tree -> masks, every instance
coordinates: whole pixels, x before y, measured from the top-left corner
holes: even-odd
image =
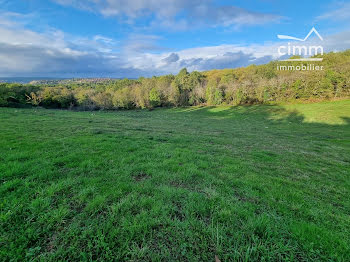
[[[135,104],[133,99],[132,94],[130,91],[130,88],[126,87],[116,91],[113,96],[113,103],[114,107],[119,108],[129,109],[133,108]]]
[[[68,108],[74,105],[76,105],[76,100],[71,90],[68,89],[64,87],[54,87],[50,88],[45,88],[41,93],[40,91],[40,95],[42,98],[42,102],[43,106],[51,108]]]
[[[11,91],[7,86],[7,84],[0,84],[0,106],[8,106],[8,100],[11,96],[15,95]]]
[[[98,108],[103,109],[111,109],[113,108],[113,104],[112,97],[111,93],[105,92],[100,92],[98,93],[92,97],[92,99],[95,103]]]
[[[27,95],[27,101],[31,104],[35,106],[39,106],[42,100],[42,98],[40,94],[38,92],[38,94],[34,92],[31,92],[30,95]]]
[[[206,91],[206,97],[208,105],[218,105],[222,103],[224,95],[222,89],[221,90],[218,86],[218,81],[216,80],[209,80]]]
[[[97,106],[93,98],[94,97],[96,93],[94,90],[90,89],[86,90],[87,89],[78,89],[77,91],[76,89],[75,95],[79,107],[84,110],[93,110],[97,108]]]
[[[160,96],[158,91],[155,87],[151,89],[149,96],[150,104],[152,108],[155,107],[159,106],[161,101],[160,98]]]

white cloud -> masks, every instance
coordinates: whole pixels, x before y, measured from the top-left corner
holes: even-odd
[[[252,45],[248,46],[230,45],[221,45],[217,46],[201,47],[181,50],[175,53],[174,52],[170,53],[167,52],[159,54],[141,53],[129,59],[129,61],[134,67],[146,72],[150,68],[150,64],[157,71],[165,73],[177,73],[181,68],[186,67],[191,71],[196,70],[206,70],[213,69],[232,68],[246,66],[253,63],[258,64],[265,63],[270,61],[278,56],[276,51],[277,47],[273,45]]]
[[[127,61],[129,65],[144,72],[156,72],[165,74],[170,73],[177,73],[181,68],[186,67],[191,71],[196,70],[203,70],[231,68],[246,66],[250,64],[263,64],[281,58],[278,53],[278,48],[281,44],[286,45],[287,41],[277,41],[276,37],[276,42],[272,42],[264,44],[238,45],[225,45],[202,47],[192,48],[180,50],[176,52],[163,52],[159,54],[154,54],[147,52],[135,52],[132,56],[128,56]],[[318,38],[312,37],[304,44],[315,45],[323,45],[324,52],[339,51],[346,50],[350,45],[350,32],[344,32],[329,36],[323,36],[325,40],[321,42]],[[295,44],[300,45],[300,43]]]
[[[101,35],[95,35],[93,39],[98,42],[99,41],[105,44],[110,45],[114,45],[118,43],[118,42],[111,38],[106,37]]]
[[[32,76],[99,77],[131,77],[148,76],[172,73],[177,73],[181,68],[186,67],[190,70],[203,70],[240,67],[252,64],[260,64],[278,58],[277,49],[281,42],[273,42],[264,44],[238,45],[225,45],[190,48],[176,51],[167,49],[158,45],[159,37],[154,35],[143,35],[131,34],[128,39],[120,42],[106,36],[98,35],[91,38],[87,38],[68,35],[61,31],[53,29],[45,32],[37,32],[27,29],[22,23],[14,22],[13,18],[17,17],[16,21],[21,18],[21,14],[15,14],[4,16],[0,14],[1,19],[0,26],[0,76]],[[332,36],[324,36],[323,46],[326,52],[333,51],[340,51],[346,49],[350,46],[350,32],[343,32]]]
[[[179,55],[175,53],[171,53],[170,55],[165,58],[164,58],[161,60],[167,64],[177,62],[179,59]]]
[[[231,27],[229,26],[238,27],[245,25],[256,25],[280,21],[283,17],[276,15],[250,11],[233,6],[215,6],[211,0],[194,0],[190,1],[186,0],[52,0],[63,5],[68,5],[93,12],[98,12],[105,16],[114,16],[125,22],[132,23],[137,20],[149,17],[151,21],[149,26],[160,26],[168,28],[182,30],[202,25],[216,27],[218,26]]]
[[[53,29],[47,32],[41,33],[26,29],[23,25],[9,19],[9,15],[5,16],[0,15],[2,18],[0,25],[0,74],[4,76],[7,75],[36,75],[61,74],[66,74],[75,75],[73,74],[98,73],[110,72],[114,66],[119,66],[119,60],[111,53],[114,41],[108,41],[108,38],[101,36],[90,39],[70,36],[61,31]],[[12,14],[11,17],[21,18],[21,14]]]
[[[167,50],[166,48],[162,47],[157,44],[157,41],[161,39],[161,37],[155,35],[135,34],[130,34],[126,40],[122,41],[122,45],[123,51],[124,53],[128,53],[131,56],[135,53],[155,51],[162,51]]]
[[[342,2],[335,5],[337,6],[336,8],[331,10],[328,12],[317,17],[316,20],[325,20],[342,21],[346,21],[344,20],[350,21],[350,3]]]

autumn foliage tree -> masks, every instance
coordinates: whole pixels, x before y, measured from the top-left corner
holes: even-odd
[[[126,79],[115,80],[111,79],[102,80],[96,79],[78,79],[25,85],[17,84],[0,83],[0,106],[16,106],[25,105],[40,106],[52,108],[74,108],[84,110],[99,110],[122,109],[189,106],[198,105],[234,105],[283,102],[299,100],[318,100],[350,97],[350,50],[344,52],[324,54],[322,65],[326,70],[300,71],[276,70],[277,65],[290,65],[285,62],[279,62],[273,61],[264,65],[251,65],[245,68],[214,70],[199,72],[195,71],[189,72],[185,67],[176,75],[166,75],[152,78]]]

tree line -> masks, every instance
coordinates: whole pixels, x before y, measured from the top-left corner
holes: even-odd
[[[77,109],[81,110],[151,108],[160,107],[172,107],[202,105],[224,105],[261,104],[280,102],[287,102],[297,100],[318,100],[350,97],[350,50],[342,52],[324,54],[321,64],[325,70],[305,71],[299,71],[277,70],[277,66],[288,65],[287,62],[274,61],[264,65],[253,65],[243,68],[216,70],[201,72],[194,71],[190,73],[185,67],[176,75],[167,75],[149,78],[110,80],[92,81],[88,79],[72,80],[65,80],[47,83],[21,84],[0,83],[0,106],[16,107],[25,106],[39,106],[47,108]]]

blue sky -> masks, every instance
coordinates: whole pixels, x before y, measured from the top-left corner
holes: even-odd
[[[261,64],[278,58],[276,47],[281,44],[276,34],[285,34],[303,38],[314,26],[324,38],[323,45],[326,51],[340,51],[350,47],[350,3],[341,1],[304,1],[249,0],[243,1],[183,0],[47,0],[0,0],[0,76],[87,77],[133,77],[158,75],[178,72],[183,67],[187,67],[190,71],[240,67],[252,64]]]

